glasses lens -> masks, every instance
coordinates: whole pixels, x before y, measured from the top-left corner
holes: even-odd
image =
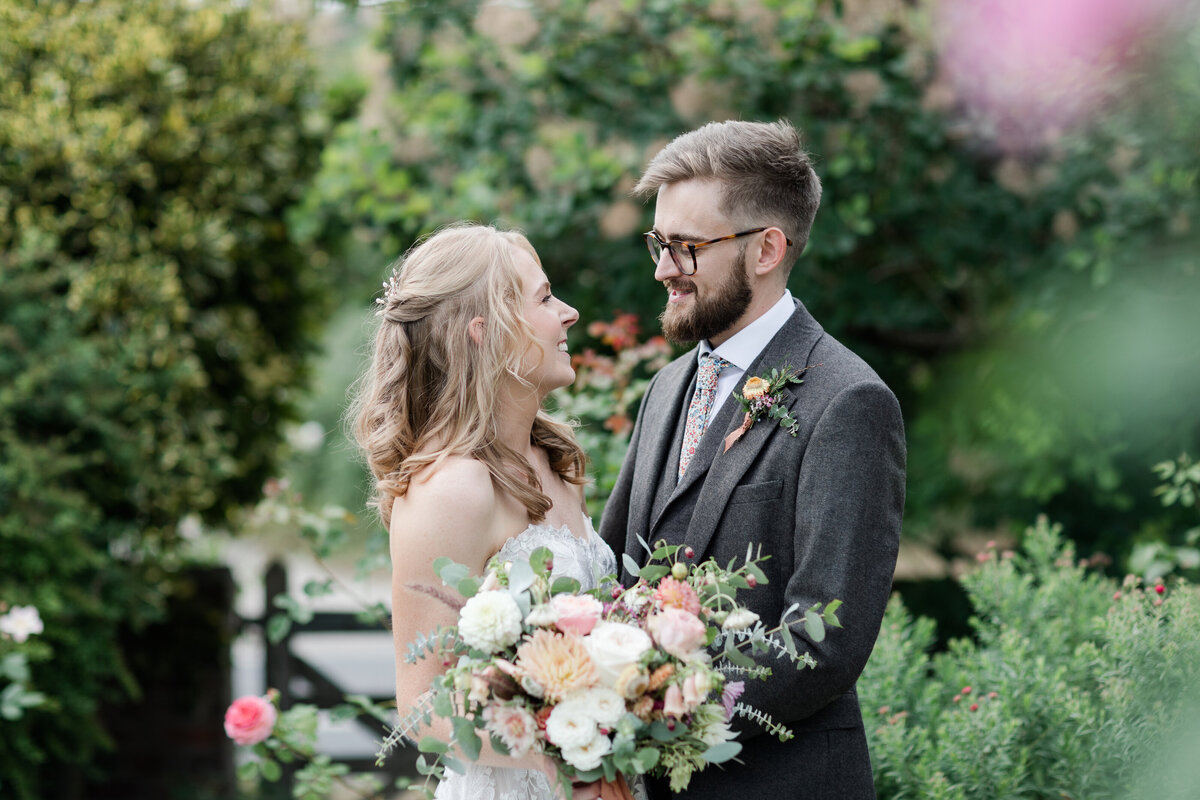
[[[647,233],[644,236],[648,249],[652,256],[654,263],[657,265],[661,257],[662,249],[662,244],[653,233]]]

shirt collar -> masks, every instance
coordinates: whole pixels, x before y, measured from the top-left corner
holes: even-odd
[[[700,340],[698,347],[698,359],[710,353],[714,353],[744,372],[796,310],[793,298],[789,291],[785,288],[783,295],[770,309],[722,344],[714,350],[708,340]]]

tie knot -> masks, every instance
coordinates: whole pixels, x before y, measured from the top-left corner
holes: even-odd
[[[708,353],[701,357],[698,369],[698,380],[712,380],[718,377],[725,367],[729,366],[730,362],[722,358],[711,353]]]

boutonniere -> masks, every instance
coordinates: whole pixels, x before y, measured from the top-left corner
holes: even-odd
[[[725,452],[752,427],[754,423],[764,415],[775,420],[793,437],[797,436],[800,424],[790,414],[782,401],[784,389],[790,384],[803,384],[802,374],[818,364],[797,370],[786,367],[782,369],[772,369],[768,374],[752,377],[745,381],[740,394],[735,394],[745,413],[742,425],[727,436],[724,441]]]

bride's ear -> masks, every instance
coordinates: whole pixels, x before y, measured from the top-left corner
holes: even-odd
[[[485,327],[484,318],[481,316],[477,316],[470,321],[468,325],[468,333],[471,338],[477,345],[481,345],[483,341]]]

